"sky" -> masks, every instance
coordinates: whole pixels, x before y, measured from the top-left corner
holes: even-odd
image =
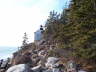
[[[58,12],[60,12],[63,10],[64,6],[64,4],[65,4],[70,0],[0,0],[0,46],[18,47],[19,46],[22,44],[22,38],[24,34],[25,31],[28,34],[29,42],[33,42],[34,40],[34,33],[38,28],[39,30],[40,25],[42,24],[44,25],[46,21],[46,20],[48,17],[50,11],[54,10]]]

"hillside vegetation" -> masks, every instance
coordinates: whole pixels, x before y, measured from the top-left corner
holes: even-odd
[[[71,4],[70,2],[69,8],[64,9],[62,13],[60,14],[59,14],[54,11],[50,12],[49,19],[48,17],[46,24],[45,23],[46,30],[45,28],[43,35],[44,33],[44,38],[47,39],[49,38],[51,41],[55,41],[58,45],[59,50],[61,48],[71,50],[71,54],[69,54],[73,57],[80,59],[85,60],[89,63],[95,63],[96,65],[96,0],[71,0]]]

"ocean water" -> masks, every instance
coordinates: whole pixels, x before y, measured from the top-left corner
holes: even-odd
[[[12,57],[12,54],[18,50],[18,47],[9,47],[5,46],[7,47],[1,46],[0,47],[0,59],[5,59],[9,57]]]

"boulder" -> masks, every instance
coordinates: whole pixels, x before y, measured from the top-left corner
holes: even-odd
[[[3,61],[0,68],[2,69],[6,69],[8,65],[8,60],[4,60],[6,61]]]
[[[15,65],[9,68],[6,72],[33,72],[29,67],[28,65],[24,64],[18,64],[20,65]]]
[[[34,72],[42,72],[43,70],[41,66],[42,65],[37,65],[39,66],[36,66],[30,69]]]
[[[86,72],[88,71],[82,70],[77,71],[80,72]]]
[[[68,60],[66,67],[68,72],[74,71],[74,72],[78,71],[77,70],[76,66],[77,68],[75,61],[71,60],[69,62]]]
[[[64,69],[64,65],[59,63],[60,59],[55,57],[50,57],[47,59],[47,63],[45,64],[46,66],[49,70],[44,71],[47,72],[47,71],[50,72],[64,72],[65,70]]]
[[[47,69],[42,72],[53,72],[52,69]]]
[[[55,72],[61,72],[59,68],[53,68],[52,71]]]
[[[59,58],[54,57],[50,57],[47,59],[47,63],[46,64],[45,63],[46,67],[53,67],[53,65],[55,65],[59,60]]]
[[[45,51],[46,50],[41,50],[40,52],[39,50],[38,56],[42,56],[46,54]]]
[[[30,69],[34,72],[53,72],[52,69],[48,69],[43,67],[40,65],[37,66]]]
[[[12,65],[24,64],[28,64],[32,67],[33,66],[33,62],[31,58],[31,53],[27,52],[23,54],[20,54],[19,56],[19,54],[14,58],[13,59]]]

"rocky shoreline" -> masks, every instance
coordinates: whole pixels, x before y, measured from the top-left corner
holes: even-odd
[[[45,47],[45,45],[40,45],[38,46],[31,43],[32,44],[29,44],[18,51],[13,54],[13,58],[11,59],[7,59],[5,63],[4,64],[2,60],[2,62],[1,67],[3,63],[3,67],[1,69],[0,67],[0,72],[69,72],[73,70],[73,72],[78,72],[75,70],[77,70],[77,68],[74,61],[72,60],[68,61],[70,62],[68,65],[66,60],[65,63],[62,61],[62,58],[54,56],[53,57],[49,55],[49,51],[55,48],[50,48],[50,46]],[[83,71],[81,72],[85,72],[87,71]],[[79,72],[81,71],[77,71]]]

